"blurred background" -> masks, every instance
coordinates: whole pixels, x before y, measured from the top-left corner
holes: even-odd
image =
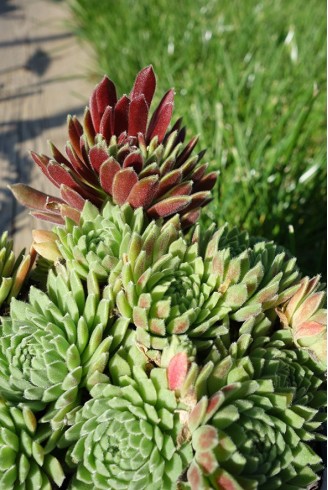
[[[212,202],[201,218],[205,222],[230,223],[248,231],[253,235],[273,239],[297,255],[302,272],[313,275],[318,272],[326,276],[326,9],[323,0],[274,0],[185,0],[181,2],[162,0],[151,2],[144,0],[65,0],[54,2],[29,0],[29,5],[48,4],[48,13],[44,22],[50,22],[49,8],[53,8],[67,34],[70,47],[75,46],[71,61],[65,64],[65,78],[75,77],[75,90],[64,83],[58,86],[54,96],[60,99],[65,92],[78,94],[77,103],[67,105],[67,112],[86,102],[88,93],[77,88],[82,79],[89,89],[106,73],[116,83],[120,93],[130,92],[136,73],[143,67],[152,63],[158,79],[157,102],[169,87],[176,90],[174,120],[182,115],[189,139],[195,134],[201,135],[198,149],[207,148],[206,157],[212,168],[220,171]],[[13,14],[12,8],[25,2],[2,0],[1,23]],[[46,66],[46,55],[51,66],[52,56],[45,44],[39,46]],[[47,154],[45,142],[41,150]]]

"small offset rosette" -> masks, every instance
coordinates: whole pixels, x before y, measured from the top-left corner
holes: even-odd
[[[72,467],[77,467],[76,475],[71,485],[71,489],[87,488],[108,489],[150,489],[158,490],[175,488],[183,476],[192,458],[191,442],[181,438],[181,425],[175,394],[168,389],[166,370],[150,366],[146,356],[135,347],[128,349],[122,349],[110,360],[110,376],[115,386],[110,384],[100,384],[94,387],[91,392],[92,397],[76,414],[75,424],[66,433],[61,445],[72,445],[67,460]]]
[[[56,429],[69,424],[74,412],[82,401],[84,394],[89,392],[93,385],[109,379],[104,373],[111,352],[117,348],[126,335],[128,323],[125,319],[118,319],[112,314],[113,304],[110,286],[101,291],[95,278],[91,273],[88,277],[86,291],[77,275],[72,271],[65,276],[63,268],[61,275],[49,272],[47,294],[35,288],[31,287],[28,304],[13,299],[11,306],[11,318],[4,318],[0,330],[0,394],[15,402],[22,402],[36,410],[44,410],[42,421],[51,423],[52,427]]]

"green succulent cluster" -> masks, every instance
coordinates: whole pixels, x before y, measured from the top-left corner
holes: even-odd
[[[290,411],[287,394],[274,393],[273,383],[268,379],[266,380],[235,382],[225,386],[210,398],[204,397],[199,401],[190,416],[189,426],[192,432],[192,444],[194,451],[194,457],[187,473],[188,480],[191,489],[210,488],[229,488],[237,490],[248,489],[306,489],[317,480],[316,472],[321,469],[321,459],[301,438],[297,433],[300,423],[299,417]]]
[[[147,116],[154,89],[154,74],[149,67],[138,75],[132,93],[118,100],[112,82],[105,78],[92,95],[83,130],[75,117],[69,120],[68,160],[52,145],[55,161],[41,154],[33,157],[49,179],[59,185],[61,198],[50,197],[20,184],[16,189],[36,211],[36,215],[60,224],[51,231],[34,230],[30,256],[15,258],[6,234],[0,238],[0,476],[0,490],[49,490],[61,487],[76,490],[311,490],[318,482],[322,464],[316,447],[324,438],[320,431],[325,418],[325,345],[326,341],[325,294],[319,278],[302,277],[294,257],[274,243],[251,237],[235,228],[210,226],[207,230],[193,225],[214,184],[215,173],[205,174],[207,166],[198,164],[202,154],[191,156],[196,138],[182,150],[184,131],[179,124],[167,131],[172,111],[173,91],[168,91],[147,126]],[[85,148],[85,128],[92,139],[92,148]]]
[[[57,432],[52,432],[50,426],[43,426],[39,425],[35,416],[31,410],[27,407],[20,408],[9,404],[0,398],[0,488],[11,490],[27,490],[33,488],[48,490],[53,489],[53,483],[60,487],[65,479],[64,471],[59,461],[51,452],[55,446],[61,434]]]
[[[16,257],[13,250],[13,241],[8,238],[8,233],[4,232],[0,237],[0,309],[10,302],[11,297],[17,297],[25,281],[29,271],[33,263],[33,258],[29,255],[24,255],[24,250]]]
[[[92,386],[108,378],[104,372],[111,352],[119,345],[125,335],[128,323],[125,319],[112,317],[113,303],[110,286],[101,290],[94,275],[89,274],[85,288],[74,270],[61,269],[61,273],[49,272],[47,293],[31,286],[28,304],[14,299],[11,303],[10,318],[3,319],[0,340],[0,390],[8,399],[25,403],[35,410],[47,410],[41,420],[49,421],[54,429],[66,424],[81,400],[84,390],[90,390]]]
[[[191,444],[184,440],[177,402],[174,392],[168,389],[166,370],[162,368],[153,368],[147,372],[147,356],[133,346],[127,349],[121,348],[109,363],[109,368],[112,384],[96,385],[91,392],[92,398],[77,412],[75,425],[65,433],[65,442],[74,443],[68,453],[68,461],[77,466],[77,472],[71,488],[80,489],[80,481],[87,486],[102,489],[142,489],[147,488],[158,489],[175,487],[192,458]]]

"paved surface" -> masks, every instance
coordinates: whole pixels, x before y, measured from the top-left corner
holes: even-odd
[[[63,1],[37,0],[0,0],[0,232],[7,229],[15,236],[15,247],[16,251],[29,246],[31,241],[31,229],[45,226],[30,216],[26,210],[16,203],[7,185],[16,182],[28,183],[42,191],[49,191],[56,195],[56,189],[44,178],[28,154],[30,150],[49,154],[47,140],[50,139],[62,150],[66,141],[66,114],[82,114],[93,84],[85,78],[89,57],[79,46],[67,27],[68,12]]]

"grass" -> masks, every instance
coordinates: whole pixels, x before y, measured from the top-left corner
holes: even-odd
[[[171,85],[176,89],[175,117],[183,116],[190,138],[195,132],[200,134],[200,147],[208,147],[207,157],[212,167],[221,171],[212,204],[202,218],[206,221],[228,222],[248,230],[253,234],[273,239],[290,249],[297,256],[303,272],[311,274],[325,271],[326,233],[325,94],[326,78],[325,26],[326,10],[322,0],[257,1],[217,0],[187,0],[180,2],[165,0],[150,3],[145,0],[69,0],[74,16],[74,31],[92,47],[94,64],[87,68],[100,75],[107,72],[122,92],[129,92],[137,70],[152,63],[158,78],[158,99]]]

